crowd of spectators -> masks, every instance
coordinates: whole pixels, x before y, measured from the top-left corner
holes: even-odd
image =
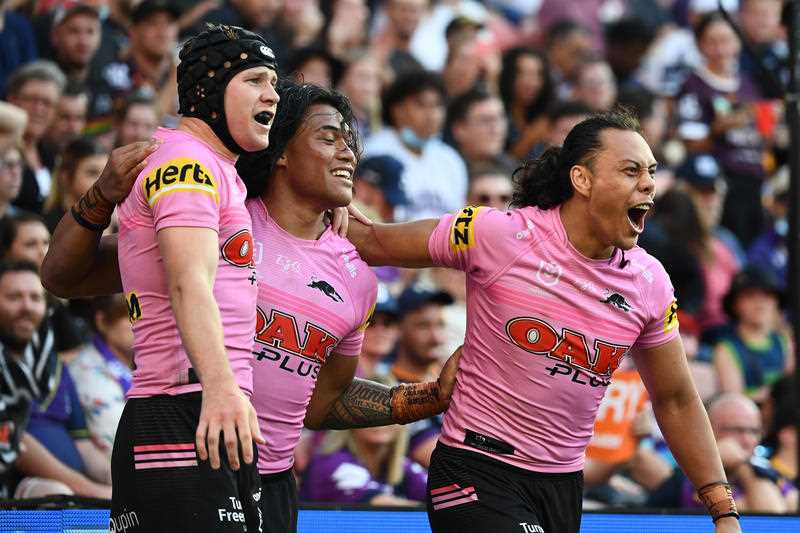
[[[110,496],[110,453],[133,363],[130,307],[120,295],[85,301],[61,301],[44,292],[37,273],[58,220],[100,175],[112,148],[151,137],[156,128],[177,122],[176,67],[180,42],[207,22],[236,24],[264,35],[278,57],[282,75],[338,89],[350,98],[364,143],[355,183],[356,202],[373,220],[402,221],[454,212],[467,203],[507,209],[515,168],[563,140],[571,128],[589,114],[623,104],[635,112],[658,162],[656,206],[639,243],[664,264],[675,286],[683,340],[698,389],[704,399],[740,511],[797,512],[797,441],[793,373],[796,346],[786,322],[788,175],[788,134],[781,98],[788,71],[787,31],[782,0],[723,0],[724,14],[715,0],[187,0],[0,0],[0,349],[0,485],[4,497],[26,498],[54,494]],[[423,500],[427,464],[441,424],[437,418],[410,425],[304,435],[294,461],[302,501],[410,505]],[[463,274],[443,269],[415,271],[381,267],[378,301],[360,358],[359,375],[388,383],[423,381],[438,374],[437,366],[463,339],[467,311]],[[609,385],[587,454],[585,507],[622,506],[700,507],[655,424],[644,387],[634,366],[622,365]]]

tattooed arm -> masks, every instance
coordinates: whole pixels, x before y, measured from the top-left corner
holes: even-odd
[[[450,357],[437,381],[417,384],[405,384],[393,387],[354,377],[358,358],[333,354],[320,371],[316,386],[307,410],[305,425],[311,429],[344,429],[408,423],[443,412],[448,406],[454,385],[460,354],[460,348]]]

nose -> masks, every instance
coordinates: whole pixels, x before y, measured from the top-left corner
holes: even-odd
[[[337,158],[343,161],[354,164],[356,159],[355,154],[353,149],[348,142],[343,139],[340,140],[342,146],[337,152]]]
[[[647,195],[652,198],[655,194],[656,186],[655,176],[646,170],[643,170],[643,177],[639,181],[639,190]]]
[[[280,101],[280,97],[277,92],[275,86],[269,83],[268,82],[266,90],[262,93],[261,98],[262,101],[271,103],[276,104]]]

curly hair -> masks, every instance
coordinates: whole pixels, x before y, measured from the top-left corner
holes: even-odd
[[[299,83],[286,79],[279,82],[277,89],[280,100],[270,131],[268,148],[257,152],[241,154],[235,167],[247,188],[247,196],[251,198],[260,196],[266,188],[275,171],[276,163],[283,154],[288,144],[295,136],[308,116],[308,111],[313,105],[324,104],[332,106],[342,115],[342,124],[347,132],[345,140],[355,155],[357,162],[361,154],[361,144],[358,134],[356,120],[350,103],[346,96],[334,90],[307,83]]]

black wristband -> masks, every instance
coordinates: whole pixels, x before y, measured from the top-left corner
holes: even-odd
[[[94,224],[86,220],[75,208],[75,205],[69,209],[75,221],[80,225],[89,231],[101,233],[110,225],[110,221],[103,225],[98,224]]]
[[[730,513],[725,513],[717,516],[712,519],[713,523],[716,523],[719,519],[727,517],[733,517],[737,519],[738,520],[740,520],[740,516],[738,512],[728,512]]]

